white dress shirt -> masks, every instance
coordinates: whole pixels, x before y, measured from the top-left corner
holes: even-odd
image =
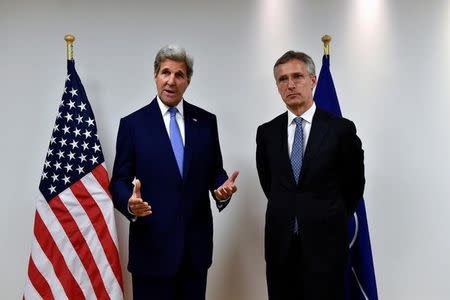
[[[181,99],[181,100],[176,107],[178,111],[177,110],[176,116],[176,120],[179,127],[182,139],[183,145],[184,147],[185,143],[185,133],[183,103],[184,99]],[[159,97],[157,95],[157,102],[160,109],[169,138],[170,138],[170,113],[169,111],[170,107],[163,103]]]
[[[316,110],[316,106],[313,101],[313,105],[306,111],[301,115],[302,119],[303,135],[303,153],[305,151],[309,136],[312,124],[313,117]],[[289,157],[291,157],[293,143],[295,132],[296,124],[294,120],[297,116],[288,109],[288,121],[287,125],[288,141],[288,147]]]

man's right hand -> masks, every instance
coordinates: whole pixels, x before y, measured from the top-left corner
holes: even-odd
[[[128,205],[130,212],[136,216],[141,217],[143,217],[151,214],[152,213],[150,205],[141,198],[141,185],[140,181],[136,178],[135,183],[133,190],[133,193],[129,200]]]

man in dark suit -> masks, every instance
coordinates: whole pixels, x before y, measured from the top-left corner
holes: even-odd
[[[110,187],[115,207],[130,220],[128,269],[132,274],[134,299],[175,300],[200,300],[205,298],[207,271],[212,262],[213,228],[209,196],[211,191],[219,210],[226,208],[232,194],[236,191],[235,180],[238,174],[236,171],[229,179],[223,168],[218,133],[216,116],[185,101],[183,95],[190,82],[193,71],[193,61],[183,48],[175,46],[166,46],[161,49],[156,56],[154,64],[154,76],[157,89],[157,97],[148,105],[121,119],[117,140],[116,156]]]
[[[269,299],[276,300],[304,299],[308,300],[343,299],[344,281],[344,268],[348,252],[347,237],[347,221],[356,209],[357,203],[362,196],[365,182],[364,175],[363,152],[354,124],[349,120],[337,117],[316,107],[312,95],[316,82],[315,67],[311,57],[301,52],[288,51],[274,64],[274,74],[277,88],[288,110],[274,119],[260,126],[257,131],[257,143],[256,160],[260,182],[268,201],[266,214],[265,247],[266,271]]]

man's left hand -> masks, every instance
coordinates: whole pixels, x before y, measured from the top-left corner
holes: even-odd
[[[235,181],[239,174],[238,170],[233,172],[233,173],[218,189],[214,190],[214,194],[217,200],[221,201],[226,200],[228,200],[232,195],[234,193],[238,190],[236,186]]]

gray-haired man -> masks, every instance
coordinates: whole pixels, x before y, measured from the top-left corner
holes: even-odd
[[[212,261],[212,237],[213,231],[209,192],[211,192],[219,211],[226,207],[232,194],[236,191],[235,180],[238,174],[236,171],[229,179],[223,167],[218,135],[216,116],[185,101],[183,95],[189,84],[193,73],[193,60],[182,47],[166,46],[161,49],[156,56],[154,64],[154,76],[157,89],[157,95],[150,104],[121,119],[117,140],[116,156],[110,187],[115,207],[130,220],[129,255],[128,269],[132,274],[134,299],[174,300],[179,299],[201,300],[205,298],[207,271]],[[134,188],[132,181],[136,178]]]

